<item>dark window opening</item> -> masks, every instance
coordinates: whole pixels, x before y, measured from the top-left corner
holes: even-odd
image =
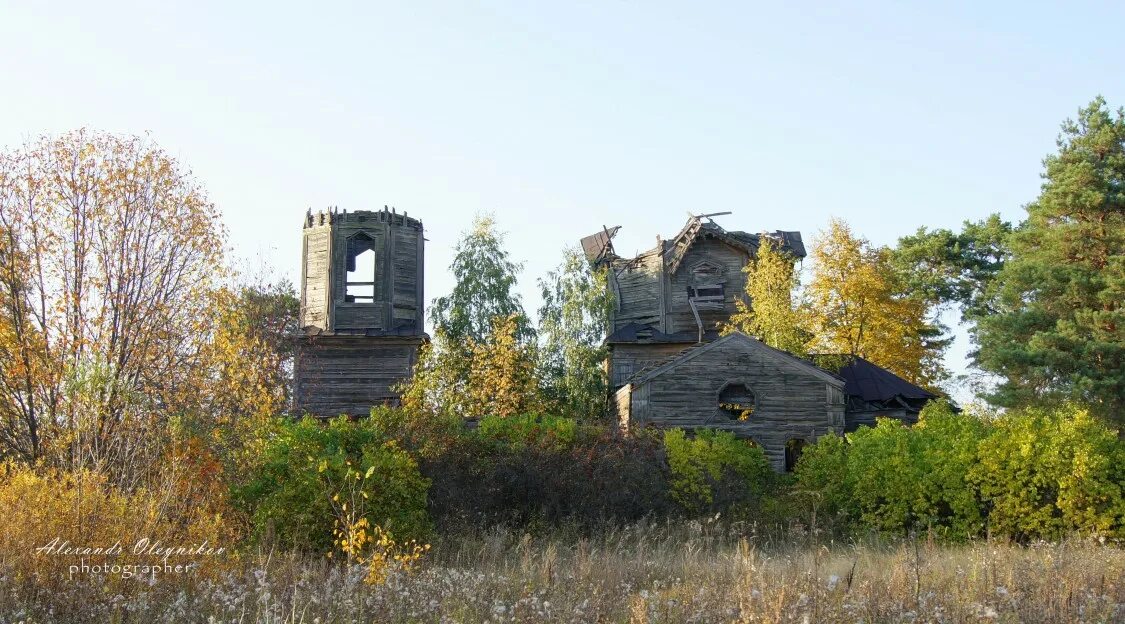
[[[807,443],[802,439],[791,439],[786,443],[785,450],[785,468],[786,472],[793,472]]]
[[[756,404],[756,398],[753,392],[743,384],[728,384],[721,392],[719,398],[719,408],[733,420],[742,421],[748,420],[755,410]]]
[[[374,240],[364,233],[360,233],[348,239],[347,244],[347,271],[345,283],[345,301],[371,303],[375,302],[375,286],[376,264]]]
[[[691,286],[688,287],[688,298],[700,309],[722,309],[725,299],[725,289],[723,284],[707,284],[709,285]]]

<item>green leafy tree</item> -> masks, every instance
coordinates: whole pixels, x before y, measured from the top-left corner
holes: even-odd
[[[534,374],[534,334],[514,287],[520,266],[512,262],[503,246],[503,239],[491,217],[477,217],[472,228],[460,242],[450,270],[457,282],[451,294],[435,299],[431,313],[435,326],[433,342],[422,351],[410,382],[400,388],[404,404],[412,418],[439,418],[443,423],[450,418],[477,417],[502,411],[504,415],[517,413],[534,402],[530,399],[538,390]]]
[[[974,335],[978,348],[976,362],[984,369],[1004,378],[991,399],[1002,405],[1025,405],[1044,400],[1067,399],[1082,401],[1103,417],[1125,421],[1125,274],[1125,108],[1111,112],[1101,96],[1079,111],[1078,120],[1067,120],[1058,139],[1058,152],[1045,158],[1041,196],[1027,206],[1028,219],[1010,238],[1011,256],[995,278],[995,312],[980,319]]]
[[[410,381],[400,386],[402,405],[410,419],[418,422],[404,426],[415,432],[430,431],[435,433],[447,430],[451,419],[476,418],[492,415],[504,417],[539,411],[542,405],[535,368],[535,346],[518,340],[519,321],[516,315],[497,318],[487,339],[478,342],[470,338],[459,348],[452,346],[439,329],[436,342],[422,347]]]
[[[603,343],[613,298],[607,287],[605,271],[592,268],[578,249],[566,248],[561,265],[539,281],[544,303],[539,311],[539,344],[538,372],[546,399],[564,413],[577,418],[600,418],[605,414],[608,388],[604,365],[607,354]]]
[[[519,336],[523,341],[531,337],[530,325],[519,296],[514,290],[522,265],[512,262],[503,244],[505,238],[496,228],[495,222],[491,216],[478,216],[474,221],[472,228],[459,242],[450,270],[457,283],[449,295],[434,299],[431,316],[435,326],[445,340],[454,345],[465,344],[467,340],[482,342],[487,340],[492,330],[493,318],[516,316],[519,324]]]
[[[801,356],[806,355],[810,336],[807,330],[808,321],[803,313],[803,309],[794,305],[794,295],[799,287],[799,277],[795,268],[795,259],[781,251],[776,241],[763,234],[760,238],[761,243],[754,258],[742,269],[747,277],[745,292],[746,298],[735,301],[737,309],[723,329],[723,333],[738,331],[754,336],[771,346]]]

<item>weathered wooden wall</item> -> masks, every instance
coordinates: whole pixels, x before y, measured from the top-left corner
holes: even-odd
[[[735,300],[744,296],[745,291],[746,275],[742,270],[749,261],[749,254],[713,238],[703,237],[694,244],[684,257],[677,271],[669,276],[668,294],[666,298],[668,302],[668,333],[697,331],[697,324],[688,302],[688,286],[699,285],[692,269],[706,262],[721,267],[722,274],[719,280],[725,287],[722,309],[701,309],[699,313],[706,330],[717,329],[720,323],[727,321],[736,310]]]
[[[610,286],[616,299],[611,321],[614,330],[630,323],[661,325],[663,318],[662,310],[664,305],[662,284],[663,280],[663,261],[659,250],[653,250],[628,261],[619,261],[613,265]]]
[[[331,232],[328,225],[317,225],[305,228],[303,240],[302,295],[300,313],[300,326],[326,327],[328,322],[329,283],[327,277],[330,271],[330,248]]]
[[[735,301],[744,295],[746,275],[741,271],[750,258],[749,254],[712,237],[704,236],[695,241],[674,273],[666,265],[668,242],[661,242],[659,246],[632,259],[618,259],[612,265],[611,282],[610,287],[615,297],[615,307],[612,317],[612,328],[617,329],[630,323],[649,324],[666,333],[695,331],[697,326],[688,302],[688,285],[697,285],[692,269],[706,261],[722,267],[721,283],[726,287],[723,309],[699,311],[707,329],[714,329],[735,311]]]
[[[295,396],[297,413],[308,413],[328,417],[344,414],[356,416],[368,415],[372,406],[398,403],[398,394],[392,389],[398,383],[410,377],[422,338],[373,337],[358,335],[328,335],[302,337],[295,367]]]
[[[693,343],[662,343],[655,344],[635,343],[613,344],[611,354],[611,387],[618,387],[625,383],[628,378],[644,369],[664,362],[693,345]]]
[[[674,362],[634,381],[630,394],[630,421],[632,427],[649,425],[690,429],[704,427],[728,430],[741,437],[752,439],[763,448],[775,469],[784,468],[785,446],[789,440],[812,441],[830,431],[842,434],[844,423],[843,381],[822,371],[796,363],[791,357],[745,339],[732,336],[701,347],[701,352]],[[738,421],[719,408],[719,394],[726,385],[739,382],[755,392],[756,402],[753,414],[746,421]]]
[[[422,335],[424,324],[424,300],[423,277],[424,235],[421,221],[388,211],[357,211],[359,212],[320,213],[307,218],[304,233],[301,326],[330,330],[361,329],[395,330],[413,326],[417,335]],[[348,239],[361,233],[372,239],[376,258],[374,302],[349,302],[345,301],[347,273],[346,259]]]

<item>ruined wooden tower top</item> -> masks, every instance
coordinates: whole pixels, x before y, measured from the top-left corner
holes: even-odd
[[[306,334],[356,334],[394,336],[422,336],[424,331],[423,276],[424,241],[422,222],[389,208],[378,211],[346,211],[331,210],[306,214],[303,229],[303,238],[300,325]]]

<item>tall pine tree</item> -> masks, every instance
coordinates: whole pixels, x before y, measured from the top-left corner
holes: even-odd
[[[1040,197],[1027,206],[1028,218],[1010,238],[1011,256],[994,280],[992,298],[995,313],[981,318],[974,332],[979,366],[1004,378],[992,398],[1002,405],[1017,405],[1052,399],[1071,399],[1087,403],[1102,416],[1125,422],[1125,287],[1125,110],[1110,111],[1101,96],[1079,111],[1078,120],[1067,120],[1058,139],[1058,152],[1046,158]]]

